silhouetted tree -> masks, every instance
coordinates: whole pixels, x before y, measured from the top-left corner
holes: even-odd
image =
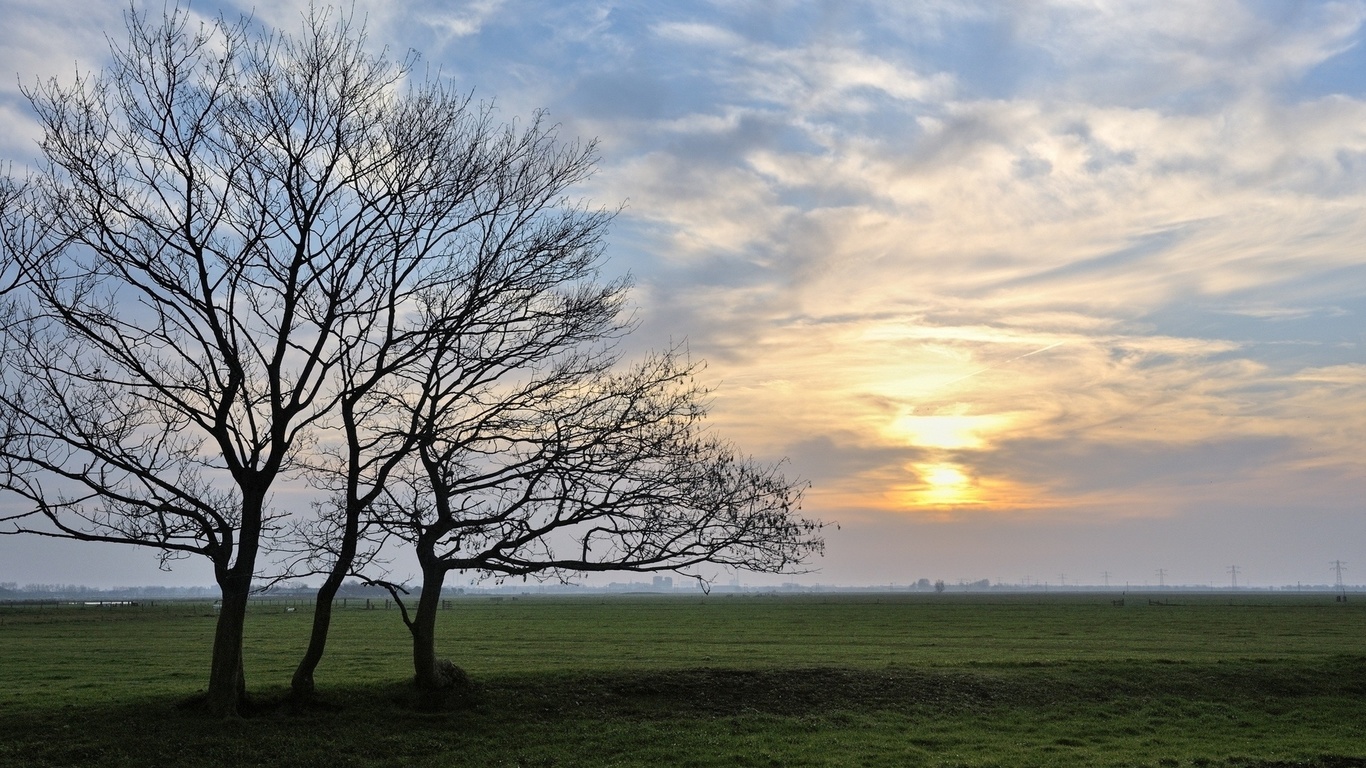
[[[690,383],[695,369],[672,354],[655,356],[624,373],[611,373],[612,357],[601,350],[556,349],[564,340],[538,317],[552,307],[575,306],[578,296],[566,296],[504,315],[508,323],[493,346],[457,337],[433,353],[415,423],[420,431],[418,460],[375,508],[382,525],[414,545],[421,570],[421,591],[415,614],[402,613],[413,637],[413,659],[418,687],[431,695],[453,682],[436,656],[434,627],[445,574],[455,570],[499,578],[511,576],[561,577],[578,572],[684,570],[706,563],[763,571],[788,570],[822,549],[819,522],[799,516],[801,486],[783,477],[776,467],[751,461],[703,429],[703,392]]]
[[[421,436],[416,424],[429,399],[443,394],[420,380],[434,354],[454,342],[470,350],[504,349],[519,322],[531,320],[540,327],[535,345],[518,348],[518,357],[502,357],[501,364],[531,369],[540,365],[560,348],[614,335],[626,282],[594,282],[609,213],[566,202],[562,195],[593,170],[593,145],[562,144],[537,116],[524,130],[491,124],[487,110],[471,111],[466,101],[431,84],[405,103],[397,121],[409,134],[393,144],[413,149],[391,164],[403,170],[403,200],[412,213],[388,225],[385,237],[401,230],[403,244],[389,247],[423,261],[424,277],[407,281],[401,327],[372,335],[365,347],[347,350],[341,361],[346,388],[333,421],[337,438],[314,454],[314,482],[330,493],[326,511],[297,530],[304,552],[304,570],[327,574],[318,594],[311,643],[292,680],[293,696],[303,699],[313,695],[313,674],[325,648],[332,601],[345,577],[361,572],[377,550],[361,551],[365,530],[362,513],[376,502],[394,468],[413,453]],[[574,294],[551,299],[556,290]],[[531,315],[525,314],[528,304],[538,305]]]
[[[20,274],[11,255],[12,247],[23,241],[17,235],[22,223],[17,210],[22,193],[22,185],[9,175],[0,176],[0,302],[4,301],[6,295],[15,290],[20,280]],[[5,312],[6,304],[0,304],[0,318]]]
[[[346,19],[311,10],[300,36],[263,33],[245,22],[194,24],[184,10],[174,10],[157,23],[130,11],[127,42],[101,76],[38,85],[27,92],[44,130],[44,163],[4,212],[24,225],[5,238],[18,286],[3,338],[5,369],[0,389],[0,484],[30,501],[5,532],[133,544],[158,549],[164,561],[197,554],[210,559],[222,595],[207,696],[211,712],[234,714],[244,693],[240,650],[246,605],[263,550],[282,523],[269,501],[280,480],[314,470],[313,449],[338,430],[351,469],[341,482],[352,499],[364,499],[383,480],[384,464],[402,445],[370,444],[360,424],[387,371],[426,343],[411,321],[420,295],[477,278],[469,252],[489,225],[468,189],[487,185],[484,163],[504,161],[487,147],[522,135],[510,130],[490,137],[488,112],[434,84],[403,89],[409,66],[366,53],[363,36]]]

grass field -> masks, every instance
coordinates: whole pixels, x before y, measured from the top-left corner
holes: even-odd
[[[439,652],[467,669],[476,685],[470,701],[437,714],[413,707],[406,633],[395,611],[340,610],[317,682],[330,707],[299,712],[276,706],[309,631],[308,608],[255,607],[248,623],[246,674],[259,712],[244,721],[215,722],[176,707],[205,683],[214,616],[205,604],[175,603],[112,608],[0,608],[0,765],[581,766],[610,765],[761,766],[1366,766],[1366,601],[1335,603],[1331,595],[1162,595],[1163,606],[1132,595],[1119,607],[1109,595],[931,595],[512,598],[455,600],[440,619]]]

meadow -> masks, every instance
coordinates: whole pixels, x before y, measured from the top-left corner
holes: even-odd
[[[415,707],[406,632],[395,610],[338,610],[330,646],[317,678],[325,705],[302,710],[283,705],[288,678],[305,643],[311,617],[307,605],[254,605],[246,633],[246,672],[256,709],[243,720],[216,721],[181,706],[205,685],[214,615],[204,602],[111,607],[0,607],[0,766],[286,765],[295,766],[1047,766],[1366,766],[1366,599],[1341,604],[1325,594],[1164,594],[1157,596],[1099,594],[481,597],[454,599],[440,617],[438,651],[469,671],[474,687],[462,701],[436,713]]]

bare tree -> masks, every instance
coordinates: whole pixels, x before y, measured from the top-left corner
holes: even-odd
[[[46,215],[34,216],[31,204],[31,193],[34,187],[33,180],[29,178],[16,178],[10,172],[0,176],[0,313],[9,318],[18,310],[16,295],[28,280],[20,263],[20,256],[60,246],[62,238],[53,238],[53,224]]]
[[[421,591],[415,614],[402,613],[412,635],[415,676],[420,691],[437,695],[453,681],[435,653],[435,621],[445,575],[453,570],[500,578],[511,576],[561,577],[578,572],[688,570],[706,563],[763,571],[790,570],[823,548],[819,522],[799,516],[801,485],[784,478],[777,467],[751,461],[702,429],[704,392],[691,383],[696,369],[673,353],[654,356],[625,373],[612,373],[609,353],[566,346],[536,322],[521,326],[515,321],[498,337],[506,346],[469,349],[457,341],[433,354],[416,424],[421,429],[417,462],[374,508],[382,524],[414,546],[421,571]],[[564,297],[539,306],[572,305]]]
[[[4,213],[25,225],[6,241],[16,280],[13,318],[4,328],[5,368],[0,395],[0,483],[30,503],[3,531],[152,547],[166,560],[193,555],[208,557],[223,595],[206,698],[211,712],[232,715],[242,701],[241,643],[247,601],[266,546],[282,523],[270,500],[280,481],[314,470],[311,450],[338,429],[372,458],[355,462],[350,496],[362,500],[382,479],[385,457],[402,446],[367,446],[358,425],[386,372],[426,344],[410,322],[419,296],[472,279],[468,246],[486,226],[471,188],[487,186],[485,163],[505,159],[488,152],[490,114],[436,84],[403,89],[411,64],[369,54],[348,19],[311,11],[299,36],[265,34],[245,22],[197,24],[179,9],[155,23],[133,12],[127,16],[129,39],[102,76],[79,76],[70,87],[51,81],[27,91],[44,129],[44,164]],[[545,137],[539,125],[524,133]]]
[[[0,176],[0,301],[17,288],[20,276],[11,256],[11,247],[19,238],[10,235],[11,230],[17,228],[20,222],[17,212],[18,203],[22,195],[22,185],[9,174]],[[0,304],[0,312],[5,312],[4,305]]]
[[[318,594],[310,645],[295,672],[291,686],[296,699],[306,699],[314,693],[313,675],[326,646],[332,602],[345,577],[362,572],[373,552],[361,553],[366,525],[362,514],[380,497],[392,472],[413,453],[420,437],[416,422],[434,391],[413,379],[434,353],[454,339],[475,349],[499,347],[509,329],[508,308],[566,285],[576,285],[576,296],[537,321],[547,329],[539,347],[520,349],[528,356],[585,338],[602,339],[614,335],[626,281],[593,284],[609,213],[566,201],[561,195],[593,171],[594,146],[560,142],[538,115],[525,129],[492,125],[486,108],[472,114],[466,102],[433,86],[411,101],[396,124],[409,133],[391,144],[413,148],[391,164],[403,170],[401,190],[385,192],[416,212],[390,227],[404,230],[398,252],[422,261],[422,279],[404,281],[402,323],[374,333],[365,346],[347,351],[340,360],[346,388],[331,424],[336,439],[314,454],[314,482],[329,493],[332,513],[303,527],[305,569],[327,574]],[[536,366],[535,358],[518,358],[517,365]]]

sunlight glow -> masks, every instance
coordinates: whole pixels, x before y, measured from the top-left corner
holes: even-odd
[[[980,503],[970,478],[959,465],[948,463],[912,465],[911,469],[916,473],[920,480],[920,486],[910,494],[915,504],[936,506],[973,504]]]
[[[951,415],[936,415],[920,416],[908,414],[895,419],[889,429],[889,437],[920,447],[946,449],[978,449],[984,447],[985,441],[983,434],[1000,428],[1004,420],[997,416]]]

